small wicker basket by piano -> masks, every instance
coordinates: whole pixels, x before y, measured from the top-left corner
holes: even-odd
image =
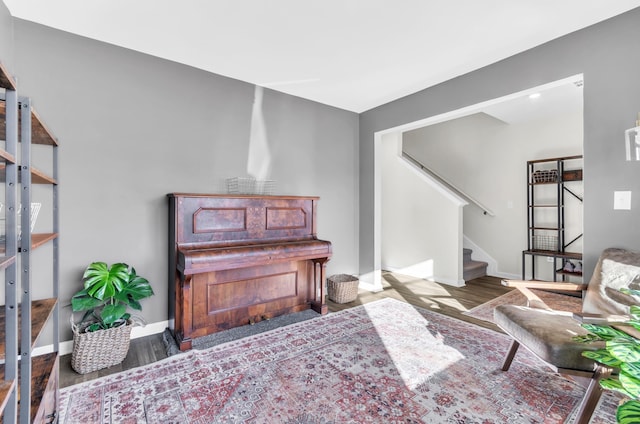
[[[134,323],[130,320],[126,325],[93,332],[84,332],[86,325],[80,324],[75,324],[72,316],[71,321],[73,336],[73,347],[71,363],[72,368],[80,374],[84,374],[113,366],[123,362],[127,355],[130,344],[130,336]]]
[[[345,274],[336,274],[338,275],[333,275],[327,278],[327,290],[329,299],[336,303],[348,303],[353,301],[357,298],[359,279],[351,275]]]

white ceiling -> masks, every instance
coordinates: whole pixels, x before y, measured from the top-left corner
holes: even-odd
[[[640,6],[640,0],[447,0],[406,0],[393,2],[389,0],[136,0],[2,0],[15,17],[174,61],[283,92],[355,112],[364,111],[492,63],[553,39]]]
[[[577,75],[560,81],[555,81],[538,87],[534,87],[521,93],[515,93],[500,99],[494,99],[486,104],[480,105],[477,109],[508,124],[515,124],[546,119],[570,113],[583,112],[583,84],[582,75]]]

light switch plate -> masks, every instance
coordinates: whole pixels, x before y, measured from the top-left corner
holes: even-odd
[[[631,210],[631,191],[614,191],[614,210]]]

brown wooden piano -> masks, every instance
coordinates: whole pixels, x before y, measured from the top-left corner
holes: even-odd
[[[332,253],[331,243],[316,238],[316,216],[318,197],[285,196],[214,195],[169,193],[169,297],[170,327],[181,350],[190,350],[192,339],[227,329],[310,308],[322,314],[327,312],[324,289],[326,264]]]

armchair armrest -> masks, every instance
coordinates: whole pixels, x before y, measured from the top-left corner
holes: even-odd
[[[586,313],[574,313],[573,318],[579,322],[585,324],[592,324],[597,325],[610,326],[635,338],[640,340],[640,331],[635,328],[635,327],[628,322],[632,320],[632,316],[622,315],[613,315]]]
[[[586,284],[582,284],[559,282],[534,281],[530,280],[511,280],[503,279],[501,283],[504,286],[518,288],[529,288],[550,290],[573,291],[579,291],[586,290],[588,285]]]
[[[581,312],[583,313],[573,313],[573,318],[581,323],[589,324],[604,325],[618,325],[623,324],[629,321],[632,317],[625,315],[619,315],[601,314],[587,313]]]

